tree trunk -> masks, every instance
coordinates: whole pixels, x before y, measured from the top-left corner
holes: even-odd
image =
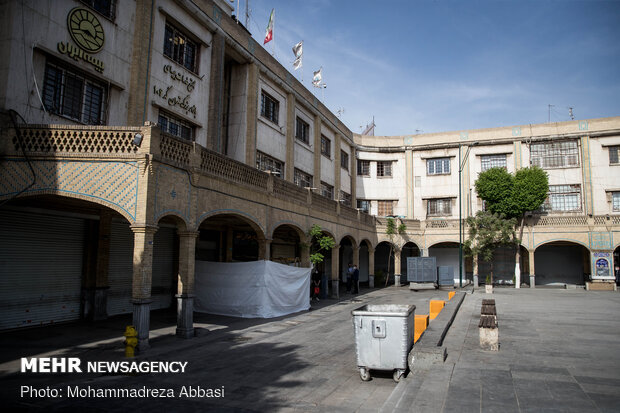
[[[522,239],[524,229],[525,217],[525,211],[521,217],[520,221],[519,236],[519,243],[516,244],[515,261],[515,288],[520,288],[520,282],[521,284],[520,275],[521,277],[520,262],[521,256],[520,251],[520,247],[521,247],[520,243]]]

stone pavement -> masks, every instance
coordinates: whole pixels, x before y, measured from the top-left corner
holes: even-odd
[[[481,299],[489,297],[481,292],[468,293],[444,341],[449,353],[445,363],[413,371],[396,386],[390,373],[375,372],[371,381],[362,383],[357,370],[350,311],[368,303],[416,304],[416,314],[428,313],[428,300],[434,298],[447,298],[447,291],[413,291],[392,287],[312,304],[314,310],[272,320],[252,320],[196,314],[197,337],[188,341],[174,337],[175,317],[173,313],[153,312],[151,350],[136,359],[154,361],[188,361],[188,371],[183,374],[103,375],[99,374],[19,374],[19,357],[49,355],[79,357],[83,360],[124,360],[120,335],[125,319],[117,318],[92,325],[76,323],[42,329],[0,334],[0,397],[4,407],[25,411],[51,411],[88,410],[92,412],[173,410],[194,411],[261,411],[346,412],[409,411],[418,412],[605,411],[620,411],[620,293],[577,290],[530,290],[496,289],[493,295],[497,303],[501,347],[499,352],[481,351],[478,346],[478,321]],[[167,388],[174,389],[175,397],[168,399],[68,398],[66,386],[96,389]],[[18,397],[22,385],[65,390],[63,397],[53,398]],[[226,388],[224,398],[179,397],[183,386],[206,389]]]

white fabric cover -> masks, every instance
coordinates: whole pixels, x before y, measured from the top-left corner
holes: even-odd
[[[302,268],[289,266],[270,261],[260,261],[232,263],[209,262],[196,260],[195,265],[195,300],[194,311],[247,318],[272,318],[310,309],[310,278],[311,268]]]

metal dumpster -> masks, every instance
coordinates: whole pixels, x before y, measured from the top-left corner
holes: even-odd
[[[394,370],[393,377],[397,383],[407,369],[407,358],[414,341],[414,317],[415,305],[383,304],[374,305],[369,304],[352,311],[356,349],[357,361],[361,379],[365,381],[370,380],[370,369],[381,370]]]

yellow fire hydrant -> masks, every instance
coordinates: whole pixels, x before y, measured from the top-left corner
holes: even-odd
[[[125,347],[125,357],[134,357],[135,353],[135,349],[138,344],[138,333],[134,326],[127,326],[124,335],[127,339],[124,341]]]

